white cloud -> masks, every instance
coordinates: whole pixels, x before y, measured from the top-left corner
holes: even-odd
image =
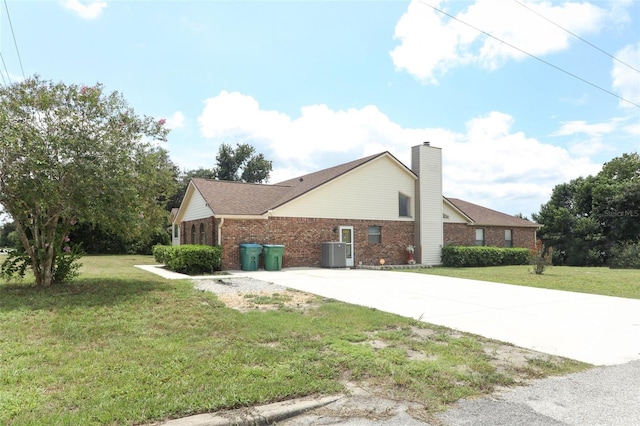
[[[636,104],[640,104],[640,75],[637,70],[640,69],[640,42],[633,45],[628,45],[615,54],[614,56],[624,63],[614,60],[612,72],[612,87],[620,96]],[[624,107],[637,108],[637,107],[628,102],[620,100],[620,106]],[[635,69],[630,68],[629,65]]]
[[[553,136],[563,136],[579,134],[585,134],[591,137],[600,137],[605,134],[613,132],[618,126],[621,120],[619,119],[614,119],[607,122],[601,123],[589,124],[584,120],[571,121],[564,123],[559,130],[554,133]]]
[[[223,91],[217,96],[206,100],[204,109],[198,120],[202,134],[214,142],[249,141],[274,162],[273,183],[372,154],[388,150],[406,165],[410,165],[410,147],[427,141],[443,149],[443,182],[445,194],[478,203],[510,213],[521,211],[528,215],[549,197],[554,186],[577,177],[597,173],[601,165],[591,161],[584,153],[576,153],[511,130],[515,121],[509,114],[494,112],[469,120],[463,134],[439,128],[405,128],[391,120],[375,106],[334,111],[325,105],[304,106],[296,119],[277,111],[262,110],[254,98],[237,92],[231,93]]]
[[[66,0],[62,3],[64,7],[73,11],[77,13],[81,18],[89,20],[96,19],[102,13],[103,9],[107,7],[107,2],[101,1],[82,2],[79,0]]]
[[[176,111],[174,114],[166,119],[166,124],[168,128],[173,130],[178,129],[184,127],[185,116],[184,115],[181,111]]]
[[[633,125],[625,125],[625,122],[629,119],[617,117],[604,122],[596,123],[588,123],[583,120],[579,120],[566,122],[555,132],[550,136],[568,136],[574,138],[569,144],[569,151],[576,154],[589,156],[599,154],[616,152],[617,148],[616,144],[612,144],[606,140],[612,136],[618,140],[625,138],[624,133],[632,134],[633,130]]]
[[[548,2],[521,1],[527,8],[514,2],[479,0],[457,14],[447,10],[447,2],[430,3],[458,19],[450,18],[419,1],[414,0],[397,23],[394,36],[400,43],[390,54],[397,69],[404,70],[425,82],[435,83],[438,76],[455,67],[473,63],[488,69],[495,69],[510,59],[518,60],[529,56],[521,51],[538,56],[567,49],[569,42],[569,34],[531,11],[532,10],[579,35],[599,30],[607,16],[607,11],[590,3],[567,2],[556,6]],[[462,23],[470,25],[522,50],[517,50]]]

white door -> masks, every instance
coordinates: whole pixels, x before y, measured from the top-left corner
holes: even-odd
[[[340,238],[340,242],[346,243],[346,267],[354,267],[354,255],[353,232],[353,226],[340,226],[339,228]]]

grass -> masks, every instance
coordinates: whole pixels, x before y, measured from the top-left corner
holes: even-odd
[[[429,414],[460,398],[490,392],[497,386],[510,385],[532,377],[566,373],[589,368],[585,364],[548,356],[530,359],[523,365],[497,365],[490,349],[504,344],[374,310],[329,300],[314,300],[314,308],[299,310],[287,308],[243,313],[226,307],[212,293],[197,291],[189,281],[168,281],[132,266],[155,261],[147,256],[84,257],[81,278],[68,285],[44,289],[32,287],[28,283],[0,284],[0,425],[74,424],[93,425],[137,424],[207,412],[248,406],[316,394],[328,394],[344,391],[345,380],[367,383],[384,394],[422,403]],[[286,298],[273,295],[257,302],[286,303]]]
[[[479,280],[534,287],[611,296],[640,299],[640,270],[635,269],[611,269],[604,267],[571,267],[565,266],[548,268],[542,275],[530,274],[530,266],[500,266],[498,267],[459,268],[440,267],[406,270],[413,272]]]

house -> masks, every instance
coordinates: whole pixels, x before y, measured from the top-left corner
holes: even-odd
[[[248,243],[269,244],[281,244],[285,246],[282,262],[284,267],[321,266],[322,242],[339,241],[346,244],[346,265],[353,268],[359,265],[402,264],[407,262],[407,246],[414,245],[416,263],[428,265],[440,264],[441,247],[445,243],[443,221],[446,213],[453,220],[452,224],[474,229],[480,225],[487,231],[494,225],[479,223],[472,215],[442,198],[442,172],[441,149],[426,143],[412,147],[410,169],[387,151],[275,184],[256,184],[195,178],[190,182],[181,206],[172,216],[173,244],[198,244],[221,245],[223,249],[223,268],[228,269],[240,269],[240,244]]]
[[[502,247],[533,247],[536,241],[536,233],[541,225],[519,217],[513,216],[480,206],[460,199],[443,197],[443,227],[444,245],[482,245]]]

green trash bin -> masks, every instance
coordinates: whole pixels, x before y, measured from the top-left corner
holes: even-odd
[[[250,244],[240,244],[240,253],[241,269],[244,271],[254,271],[258,270],[259,261],[259,257],[263,247],[259,244]]]
[[[282,261],[284,249],[284,245],[264,245],[264,269],[268,271],[277,271],[281,270],[282,266]]]

